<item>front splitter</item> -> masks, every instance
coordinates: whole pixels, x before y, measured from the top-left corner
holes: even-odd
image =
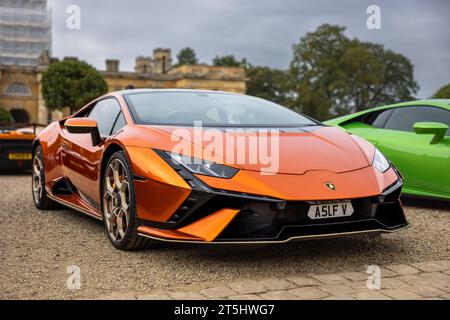
[[[356,231],[336,233],[330,233],[317,235],[313,235],[293,236],[289,238],[281,240],[265,240],[233,241],[212,241],[190,240],[171,239],[158,237],[142,233],[138,233],[140,236],[163,242],[191,244],[214,245],[230,245],[261,244],[282,244],[294,241],[309,240],[320,239],[337,238],[354,236],[361,235],[379,234],[386,233],[388,234],[393,233],[409,228],[410,224],[409,223],[403,227],[394,230],[376,229]]]

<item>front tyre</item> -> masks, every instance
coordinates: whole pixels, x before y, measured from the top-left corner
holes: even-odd
[[[121,150],[112,155],[107,164],[104,173],[102,187],[102,197],[103,195],[102,205],[103,219],[107,235],[112,244],[118,249],[123,250],[138,250],[147,248],[155,244],[152,240],[139,236],[137,230],[138,225],[137,221],[134,185],[133,177],[131,173],[131,168],[125,153]]]

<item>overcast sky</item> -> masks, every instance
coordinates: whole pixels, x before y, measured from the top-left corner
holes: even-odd
[[[50,0],[53,19],[53,55],[59,57],[76,56],[104,70],[104,59],[109,58],[120,59],[120,70],[133,70],[135,57],[141,55],[150,56],[154,48],[161,47],[171,48],[174,60],[179,49],[188,46],[194,48],[200,61],[210,63],[215,55],[233,54],[239,58],[246,57],[252,64],[287,69],[292,55],[292,44],[298,42],[301,36],[324,23],[339,24],[347,27],[347,36],[384,44],[387,48],[407,56],[415,66],[415,75],[420,87],[419,98],[427,98],[443,85],[450,82],[450,0],[412,1],[384,1],[372,0],[336,1],[320,0],[316,1],[288,0],[155,0]],[[366,26],[367,6],[375,4],[381,7],[381,30],[369,30]],[[68,5],[78,5],[81,10],[81,30],[71,30],[66,27],[66,21],[69,16],[66,12]]]

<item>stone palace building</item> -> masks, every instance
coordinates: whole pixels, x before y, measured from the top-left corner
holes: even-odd
[[[217,90],[241,93],[245,93],[246,87],[246,77],[244,68],[236,67],[221,67],[205,65],[184,65],[176,67],[172,67],[171,49],[154,49],[152,57],[136,57],[135,72],[121,71],[119,67],[121,61],[110,59],[106,60],[105,70],[100,70],[106,81],[110,91],[122,90],[131,85],[137,88],[183,88]],[[50,114],[48,112],[41,94],[41,83],[42,75],[47,69],[51,61],[47,50],[40,57],[37,65],[20,65],[0,64],[0,108],[9,110],[17,122],[29,122],[46,124],[50,120],[59,118],[67,114],[67,110]],[[65,59],[77,59],[71,57]]]

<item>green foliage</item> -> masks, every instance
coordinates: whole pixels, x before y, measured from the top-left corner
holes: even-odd
[[[188,47],[184,47],[186,48],[181,49],[179,53],[177,55],[177,62],[176,66],[185,65],[193,65],[198,64],[198,60],[195,52],[192,48]]]
[[[51,63],[48,70],[44,74],[42,80],[42,95],[46,102],[46,106],[51,110],[58,109],[65,107],[69,107],[72,113],[85,105],[90,101],[104,94],[109,90],[106,82],[102,76],[95,68],[83,61],[73,60],[65,60]]]
[[[269,100],[276,103],[287,106],[291,105],[289,94],[289,75],[287,71],[272,69],[268,67],[256,66],[249,66],[247,70],[247,77],[250,79],[247,83],[247,94]]]
[[[445,85],[438,90],[432,97],[432,98],[437,99],[450,99],[450,83],[446,85]]]
[[[2,108],[0,108],[0,123],[10,123],[14,121],[14,120],[11,115],[10,112]]]
[[[213,65],[216,66],[235,67],[247,67],[248,65],[247,61],[245,58],[240,61],[237,60],[234,56],[235,55],[227,55],[223,56],[216,56],[213,60]]]
[[[288,86],[289,82],[289,76],[288,72],[263,66],[252,66],[245,57],[240,61],[235,58],[234,55],[228,55],[224,56],[216,56],[213,60],[213,66],[232,67],[242,67],[246,68],[246,76],[248,77],[246,94],[258,97],[283,105],[289,105],[289,101],[288,94],[289,90]]]
[[[290,86],[294,93],[291,107],[300,109],[306,114],[322,120],[373,107],[379,105],[393,103],[412,99],[419,87],[413,77],[413,67],[409,60],[404,56],[385,49],[382,45],[362,42],[357,39],[349,39],[344,35],[345,27],[324,24],[318,27],[316,31],[308,33],[300,39],[299,43],[293,46],[293,58],[290,68]]]

